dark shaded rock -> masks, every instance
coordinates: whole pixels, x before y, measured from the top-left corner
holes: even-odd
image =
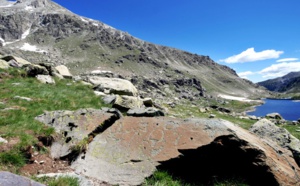
[[[154,103],[153,104],[152,98],[145,98],[142,100],[144,105],[147,107],[153,107]]]
[[[27,65],[23,65],[23,67],[26,72],[28,76],[34,77],[38,75],[49,75],[49,74],[48,70],[44,67],[39,65],[29,64],[25,64]]]
[[[50,76],[53,76],[57,73],[59,72],[55,69],[53,64],[51,63],[39,63],[39,65],[46,68],[49,73]]]

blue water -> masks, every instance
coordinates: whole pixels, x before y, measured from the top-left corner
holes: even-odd
[[[300,102],[296,102],[292,100],[286,99],[266,99],[264,100],[265,104],[258,106],[257,106],[255,111],[246,113],[249,115],[253,115],[259,117],[266,116],[267,114],[276,112],[280,114],[285,120],[291,120],[289,121],[298,120],[300,117]]]

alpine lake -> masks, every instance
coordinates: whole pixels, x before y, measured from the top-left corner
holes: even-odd
[[[285,120],[294,121],[300,119],[300,102],[299,100],[285,99],[264,99],[264,104],[256,107],[254,111],[247,112],[248,115],[253,115],[258,117],[262,117],[265,116],[270,113],[279,113]]]

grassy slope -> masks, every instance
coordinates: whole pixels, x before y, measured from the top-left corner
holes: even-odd
[[[22,71],[12,70],[8,73],[0,69],[0,110],[0,136],[7,139],[17,138],[19,142],[10,151],[0,152],[0,170],[9,170],[13,172],[18,172],[18,169],[25,164],[26,160],[22,152],[29,146],[34,146],[37,142],[37,136],[47,136],[54,133],[54,129],[46,126],[34,120],[35,117],[41,114],[45,111],[62,110],[75,110],[81,108],[100,108],[104,105],[100,99],[95,96],[91,88],[80,83],[75,83],[68,80],[56,80],[56,85],[44,84],[40,83],[34,78],[23,78],[24,74]],[[31,98],[33,101],[28,101],[15,98],[15,96],[19,96]]]

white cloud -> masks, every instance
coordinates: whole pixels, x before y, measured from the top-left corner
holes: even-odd
[[[242,72],[238,73],[238,76],[242,78],[249,79],[247,76],[255,74],[254,72],[250,71],[244,71],[246,72]]]
[[[279,58],[280,55],[284,53],[283,51],[270,50],[266,50],[259,52],[257,52],[253,49],[255,48],[248,48],[248,49],[239,54],[229,57],[225,59],[220,60],[221,62],[232,63],[241,63],[257,61],[262,60],[270,59]]]
[[[261,74],[263,78],[274,78],[283,76],[289,73],[290,72],[296,71],[300,71],[300,62],[291,62],[289,63],[285,62],[281,62],[283,63],[275,64],[274,64],[260,71],[259,74]]]
[[[296,61],[299,59],[297,58],[283,58],[285,59],[280,59],[275,62],[287,62]]]

